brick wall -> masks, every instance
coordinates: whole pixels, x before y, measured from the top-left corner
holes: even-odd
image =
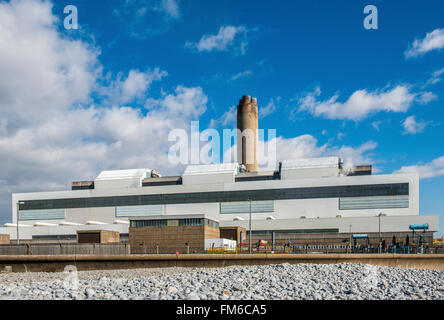
[[[10,244],[10,236],[7,234],[0,234],[0,244]]]
[[[187,253],[187,241],[189,244],[189,252],[204,252],[204,238],[219,238],[219,229],[212,228],[207,226],[166,226],[164,227],[130,227],[129,231],[130,239],[131,253],[157,253],[157,246],[159,253],[173,253],[177,252],[182,253]]]

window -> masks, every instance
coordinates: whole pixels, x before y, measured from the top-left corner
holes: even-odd
[[[179,225],[179,224],[178,220],[167,220],[167,226],[173,226],[175,227]]]
[[[174,226],[208,226],[214,228],[219,228],[219,223],[215,221],[209,219],[199,218],[186,218],[182,219],[172,219],[150,220],[131,220],[131,227],[153,227]]]
[[[163,205],[145,205],[143,206],[126,206],[116,207],[116,217],[123,217],[142,216],[159,215],[163,215]]]
[[[21,221],[32,220],[48,220],[65,219],[65,209],[48,209],[44,210],[29,210],[23,211],[19,210],[19,220]]]
[[[221,203],[220,208],[220,214],[229,214],[250,213],[250,201],[245,201],[243,202],[231,202]],[[263,213],[274,212],[274,201],[251,201],[251,213]]]
[[[409,195],[394,195],[392,196],[387,196],[365,197],[341,198],[339,200],[339,210],[347,210],[370,209],[378,209],[401,208],[409,208]]]

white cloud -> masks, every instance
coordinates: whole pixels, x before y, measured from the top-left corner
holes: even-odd
[[[29,123],[49,117],[75,103],[88,101],[99,70],[97,63],[98,50],[90,47],[86,42],[65,39],[57,32],[56,19],[52,14],[52,6],[50,2],[37,0],[17,0],[0,3],[0,113],[8,122],[8,127],[15,126],[25,122]]]
[[[246,35],[248,31],[244,26],[221,26],[217,34],[209,34],[202,36],[198,43],[187,42],[185,46],[196,48],[200,52],[204,51],[209,52],[214,51],[224,51],[235,44],[235,40],[237,36],[243,36],[244,40],[239,43],[241,53],[244,54],[245,53],[246,39]]]
[[[321,93],[319,86],[312,92],[307,94],[299,99],[299,106],[298,111],[307,111],[317,117],[322,117],[330,119],[342,119],[359,121],[374,113],[383,111],[390,112],[406,112],[410,107],[415,99],[416,94],[411,92],[409,86],[405,85],[399,85],[391,89],[378,90],[370,92],[365,89],[356,91],[343,103],[337,101],[339,97],[337,94],[324,101],[317,100]]]
[[[101,88],[102,94],[108,98],[111,104],[125,104],[141,98],[145,97],[150,86],[154,81],[160,80],[168,74],[166,71],[162,71],[158,68],[141,72],[138,70],[130,70],[127,77],[123,79],[123,74],[119,73],[115,80],[113,80],[109,86]]]
[[[161,9],[171,17],[177,19],[179,16],[179,8],[178,4],[176,0],[162,0],[161,3]]]
[[[403,166],[398,170],[393,173],[418,173],[421,179],[437,177],[444,175],[444,156],[437,158],[426,164],[422,165]]]
[[[282,98],[278,97],[276,99],[276,103],[274,99],[270,99],[269,103],[264,107],[260,107],[259,110],[259,117],[262,118],[263,118],[275,112],[276,109],[281,99]]]
[[[382,123],[382,121],[375,121],[371,123],[372,127],[377,131],[379,132],[380,130],[380,126]]]
[[[211,119],[210,122],[209,126],[213,128],[218,126],[221,125],[225,127],[229,126],[233,127],[235,123],[237,115],[237,108],[234,104],[230,109],[225,112],[222,116],[216,119]]]
[[[444,67],[433,72],[431,76],[426,83],[425,86],[433,85],[441,81],[442,81],[442,79],[441,77],[444,72]]]
[[[438,50],[444,48],[444,29],[436,29],[431,32],[426,34],[425,38],[421,39],[416,39],[409,47],[404,53],[406,58],[411,58],[419,56],[424,54],[433,50]]]
[[[99,51],[82,41],[65,38],[58,31],[50,2],[36,0],[14,0],[9,3],[0,3],[0,222],[10,220],[11,192],[44,191],[69,189],[71,181],[79,179],[93,179],[100,170],[145,167],[155,168],[170,173],[180,173],[182,167],[171,165],[168,160],[168,135],[171,130],[177,128],[189,129],[191,119],[195,120],[206,110],[207,98],[200,87],[177,86],[173,92],[164,92],[159,99],[147,98],[147,92],[152,82],[165,76],[166,72],[156,68],[143,72],[132,69],[126,77],[120,72],[114,80],[109,74],[107,79],[102,79],[101,66],[97,58]],[[92,105],[92,94],[109,96],[113,105]],[[148,110],[120,106],[134,99],[139,99]],[[106,82],[106,87],[100,85]]]
[[[244,77],[252,74],[252,71],[250,70],[246,70],[241,72],[240,72],[234,75],[229,79],[234,80],[236,80],[242,77]]]
[[[402,128],[403,126],[404,130],[403,134],[414,134],[418,133],[423,132],[424,128],[428,125],[428,122],[422,121],[416,121],[415,116],[410,116],[405,119],[404,119],[402,123]]]
[[[430,103],[430,102],[435,100],[439,97],[433,93],[431,92],[422,92],[417,94],[416,99],[417,102],[423,105]]]

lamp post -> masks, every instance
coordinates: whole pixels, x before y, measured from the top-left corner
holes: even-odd
[[[252,211],[251,204],[252,206],[251,199],[249,199],[249,252],[251,255],[252,251],[252,247],[251,240],[252,236],[251,223],[251,217]]]
[[[381,216],[383,215],[381,211],[378,215],[379,232],[379,253],[381,253],[381,248],[382,250],[381,245]]]
[[[350,242],[349,240],[350,246],[350,253],[352,253],[352,249],[351,251],[352,245],[352,235],[351,230],[352,226],[350,223],[349,227],[350,237]]]
[[[22,201],[17,201],[16,210],[16,226],[17,240],[17,244],[19,244],[19,208],[20,204],[24,204],[24,202]]]

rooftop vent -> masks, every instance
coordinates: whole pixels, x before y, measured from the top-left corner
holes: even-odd
[[[354,167],[352,171],[349,174],[348,172],[348,176],[356,176],[367,175],[371,175],[372,173],[372,165],[359,165],[355,167]]]
[[[72,190],[79,190],[90,189],[94,189],[94,181],[75,181],[73,182],[72,183]]]

